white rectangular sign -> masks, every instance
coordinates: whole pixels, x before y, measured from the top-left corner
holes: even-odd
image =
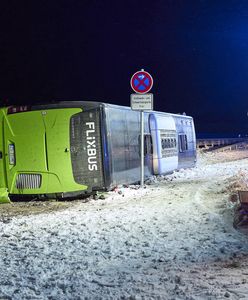
[[[131,106],[132,110],[141,110],[139,111],[148,110],[153,110],[153,94],[151,93],[149,94],[131,94]]]

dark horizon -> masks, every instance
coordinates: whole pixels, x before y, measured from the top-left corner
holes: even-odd
[[[1,104],[32,104],[57,100],[93,100],[129,106],[131,90],[130,83],[131,76],[140,69],[144,69],[152,75],[154,80],[153,90],[155,110],[177,113],[186,113],[194,118],[197,135],[207,134],[236,136],[248,134],[247,116],[248,76],[248,3],[243,1],[189,1],[185,3],[178,1],[157,1],[153,4],[146,2],[120,4],[113,1],[108,2],[96,1],[62,1],[50,3],[46,1],[15,6],[12,2],[1,6],[0,15],[0,57],[1,61],[0,76],[0,94]]]

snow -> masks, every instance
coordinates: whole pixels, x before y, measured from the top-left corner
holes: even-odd
[[[144,189],[139,189],[135,186],[121,187],[107,194],[105,200],[92,200],[86,203],[79,202],[62,210],[27,216],[15,216],[7,222],[0,222],[0,269],[2,275],[0,279],[0,299],[141,299],[248,299],[248,236],[235,230],[232,225],[235,204],[230,199],[230,195],[240,188],[248,190],[248,159],[238,159],[245,154],[237,151],[232,153],[200,154],[196,168],[177,171],[170,175],[151,178]]]

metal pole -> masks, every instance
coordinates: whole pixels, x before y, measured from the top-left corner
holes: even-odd
[[[141,111],[140,114],[140,125],[141,123],[140,129],[141,127],[140,131],[141,145],[141,152],[140,150],[141,156],[141,172],[140,176],[141,174],[140,183],[140,187],[143,188],[144,184],[144,111]]]

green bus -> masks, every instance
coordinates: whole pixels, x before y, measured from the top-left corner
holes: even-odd
[[[49,104],[26,106],[13,106],[0,108],[0,127],[1,131],[0,146],[0,202],[8,202],[10,197],[21,196],[56,197],[56,198],[76,196],[99,190],[107,190],[119,184],[127,184],[138,182],[140,177],[140,114],[127,107],[91,101],[68,101]],[[144,120],[145,136],[145,176],[168,173],[178,168],[194,166],[196,159],[196,145],[193,118],[183,115],[177,115],[159,112],[146,112]]]

